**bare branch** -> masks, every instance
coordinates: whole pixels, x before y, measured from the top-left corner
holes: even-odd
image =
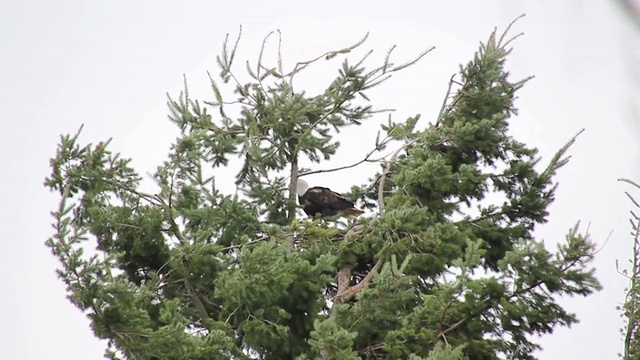
[[[472,317],[466,317],[453,324],[453,325],[442,331],[438,333],[437,337],[443,337],[450,332],[456,329],[471,318]]]
[[[353,226],[345,235],[344,239],[347,241],[351,240],[352,237],[361,234],[364,230],[364,225],[360,224]]]
[[[233,310],[234,311],[230,313],[225,322],[225,324],[228,324],[232,316],[237,312],[240,307],[240,305],[239,305]]]
[[[633,186],[639,189],[640,189],[640,184],[637,183],[629,179],[623,178],[618,178],[617,181],[625,182],[632,185]]]
[[[282,45],[282,34],[280,30],[278,28],[277,33],[278,31],[278,69],[280,76],[284,76],[283,72],[282,55],[281,51]]]
[[[440,120],[444,113],[446,106],[447,101],[451,93],[452,85],[453,85],[456,74],[453,74],[450,79],[446,93],[441,106],[440,110],[436,119],[436,121],[435,126],[438,127]]]
[[[338,291],[334,299],[334,304],[341,304],[349,300],[366,287],[371,281],[374,275],[379,269],[382,266],[383,260],[379,259],[365,277],[357,284],[346,288],[344,283],[348,286],[351,273],[353,266],[349,264],[344,266],[338,273]]]
[[[344,293],[345,293],[349,286],[350,279],[351,273],[353,269],[353,264],[346,264],[338,271],[337,278],[337,290],[336,295],[334,299],[334,303],[342,303],[339,300],[339,296]]]
[[[244,243],[228,246],[221,249],[220,250],[220,251],[224,251],[236,249],[246,246],[254,244],[268,240],[269,238],[268,236],[264,236]]]
[[[467,82],[463,83],[458,82],[454,80],[455,74],[450,78],[448,89],[444,99],[443,98],[443,103],[440,111],[436,120],[436,127],[439,125],[443,115],[448,114],[457,104],[460,100],[465,94],[468,84]],[[453,100],[449,106],[446,106],[446,103],[450,94],[451,89],[453,84],[461,86]]]
[[[514,40],[519,37],[523,35],[525,33],[520,33],[516,35],[508,40],[503,45],[502,43],[506,35],[511,28],[514,24],[516,22],[520,19],[526,16],[526,14],[521,14],[521,15],[517,17],[513,20],[510,23],[504,31],[499,40],[497,44],[498,48],[503,48],[505,47]]]
[[[200,299],[198,294],[189,281],[185,278],[184,281],[185,286],[197,311],[202,318],[203,319],[210,319],[210,318],[207,311]],[[187,267],[185,266],[185,268],[189,268]]]
[[[375,153],[379,151],[382,146],[386,145],[389,141],[388,135],[381,143],[372,150],[366,154],[364,158],[352,164],[344,166],[334,168],[318,170],[308,171],[300,173],[299,177],[315,174],[322,173],[329,173],[356,167],[366,162],[377,162],[382,160],[387,156],[377,159],[370,159]]]
[[[294,68],[290,73],[282,76],[289,76],[289,85],[291,89],[291,92],[293,92],[293,79],[294,75],[308,66],[313,63],[323,58],[323,57],[329,59],[339,54],[347,53],[351,51],[361,45],[368,38],[369,34],[368,31],[365,36],[359,41],[353,45],[339,50],[329,51],[311,60],[297,63]]]
[[[316,174],[321,173],[328,173],[335,172],[347,169],[356,167],[366,162],[378,162],[384,159],[384,157],[382,158],[375,159],[371,160],[367,158],[371,156],[369,153],[365,158],[355,163],[348,165],[335,168],[326,169],[309,171],[301,173],[299,177]]]
[[[604,249],[604,248],[607,244],[611,238],[613,233],[613,230],[611,230],[605,240],[602,246],[598,249],[594,251],[594,255],[597,254]]]
[[[397,45],[393,45],[388,51],[385,57],[384,63],[382,68],[382,72],[385,73],[386,73],[388,67],[391,65],[390,60],[391,53],[395,50],[396,46]]]
[[[422,59],[422,58],[435,49],[435,46],[432,46],[432,47],[426,50],[425,50],[412,60],[401,65],[396,66],[389,71],[391,72],[396,72],[413,65],[415,64]]]
[[[632,201],[632,202],[636,207],[640,208],[640,203],[639,203],[634,199],[630,193],[625,191],[625,194],[630,201]]]

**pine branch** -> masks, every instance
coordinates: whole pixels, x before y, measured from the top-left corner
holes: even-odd
[[[260,88],[264,94],[268,94],[264,87],[262,81],[262,79],[260,75],[260,71],[263,67],[262,63],[264,51],[268,39],[274,32],[272,31],[267,34],[263,40],[258,59],[258,63],[256,67],[256,80],[257,80],[260,87]]]
[[[293,92],[293,76],[308,66],[314,63],[323,58],[329,59],[341,54],[347,53],[351,51],[359,46],[366,41],[369,35],[368,31],[365,36],[359,41],[353,45],[342,49],[338,50],[329,51],[311,60],[296,63],[295,67],[290,73],[282,76],[289,77],[289,85],[292,94]]]
[[[328,119],[332,115],[336,113],[348,99],[346,96],[343,96],[341,100],[335,103],[333,107],[329,111],[325,113],[321,116],[305,130],[305,132],[301,134],[297,140],[297,143],[292,152],[294,154],[297,156],[303,143],[303,139],[311,134],[316,127],[321,123]]]
[[[378,162],[384,159],[387,156],[383,156],[382,158],[371,160],[370,158],[390,141],[389,135],[387,136],[372,150],[367,153],[364,158],[356,162],[349,165],[334,168],[317,170],[303,172],[299,174],[299,177],[321,173],[328,173],[335,172],[347,169],[356,167],[366,162]]]
[[[334,299],[334,303],[332,307],[332,312],[337,304],[341,304],[349,300],[366,287],[371,281],[375,273],[380,269],[383,264],[382,258],[379,258],[372,268],[362,280],[357,284],[350,287],[348,286],[353,268],[353,264],[345,264],[339,271],[337,276],[338,286],[338,290]],[[413,141],[407,143],[398,149],[396,151],[388,162],[385,171],[380,181],[379,194],[379,203],[380,213],[384,212],[384,201],[383,196],[384,182],[387,176],[385,174],[390,174],[390,168],[395,161],[402,150],[414,143]],[[349,238],[353,235],[350,230],[345,236],[345,239]],[[354,232],[362,230],[359,227],[358,230],[354,230]]]
[[[458,328],[465,323],[478,316],[482,316],[496,305],[495,300],[494,302],[485,300],[486,304],[478,310],[464,317],[446,329],[438,332],[436,339],[442,337]],[[517,297],[523,296],[528,294],[545,284],[545,280],[538,280],[527,287],[514,292],[506,296],[504,299],[508,301]],[[559,272],[562,273],[566,273],[577,264],[583,262],[585,258],[592,256],[589,254],[583,254],[577,257],[564,266],[560,267]],[[573,228],[572,233],[576,233],[579,223]],[[429,343],[433,344],[437,340],[433,340]]]
[[[190,272],[188,264],[183,260],[181,263],[185,272],[185,277],[184,279],[185,287],[197,311],[202,318],[203,319],[210,319],[205,307],[204,307],[196,290],[186,277]],[[170,230],[178,239],[182,245],[186,245],[190,242],[182,233],[174,218],[172,206],[164,201],[159,195],[154,196],[160,203],[165,213],[165,217],[170,224]],[[170,195],[168,199],[172,199]]]
[[[384,159],[384,157],[382,158],[371,160],[369,158],[374,152],[368,154],[361,160],[352,164],[333,168],[317,170],[308,171],[300,173],[299,177],[316,174],[323,173],[328,173],[335,172],[352,168],[356,167],[366,162],[374,163],[380,161]]]
[[[549,178],[554,175],[557,170],[569,162],[571,156],[563,157],[569,149],[576,141],[579,135],[580,135],[586,130],[583,128],[577,133],[564,145],[555,153],[546,169],[541,173],[541,177],[545,178]]]
[[[622,309],[623,316],[626,320],[626,326],[624,330],[624,350],[623,359],[627,360],[637,356],[637,346],[636,344],[637,330],[640,325],[640,317],[638,314],[638,306],[640,302],[640,297],[638,280],[640,276],[640,218],[632,211],[630,211],[631,215],[630,221],[632,228],[631,234],[633,239],[633,259],[631,263],[630,275],[626,270],[621,272],[618,268],[618,263],[616,260],[616,265],[617,271],[628,279],[630,283],[627,291],[625,295],[625,300]],[[628,179],[623,178],[619,178],[618,181],[628,183],[640,191],[640,184]],[[640,203],[634,199],[634,197],[625,191],[626,196],[630,199],[632,203],[636,208],[640,208]]]
[[[512,37],[504,43],[503,42],[507,33],[508,33],[511,28],[519,19],[523,18],[527,15],[523,13],[510,22],[509,24],[503,32],[497,44],[498,49],[499,48],[505,48],[512,42],[516,39],[524,34],[525,33],[520,33]]]
[[[392,155],[391,159],[387,162],[384,173],[383,173],[379,183],[378,190],[378,202],[379,212],[381,216],[384,211],[385,206],[384,203],[384,188],[387,177],[390,175],[390,171],[391,167],[395,162],[401,151],[414,144],[417,141],[413,140],[406,143],[402,146],[396,150],[396,152]]]
[[[198,313],[203,320],[211,319],[208,314],[208,313],[201,300],[199,295],[191,283],[185,278],[184,280],[185,286],[189,295],[191,298]],[[183,261],[183,265],[185,268],[185,270],[189,271],[188,267]],[[204,326],[208,328],[207,324]]]

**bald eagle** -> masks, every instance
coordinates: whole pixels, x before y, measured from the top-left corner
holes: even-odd
[[[297,193],[299,202],[306,214],[312,217],[320,213],[322,217],[341,216],[349,218],[353,218],[365,212],[354,207],[354,203],[346,199],[340,194],[333,191],[328,188],[318,186],[310,187],[306,181],[298,179],[297,184]]]

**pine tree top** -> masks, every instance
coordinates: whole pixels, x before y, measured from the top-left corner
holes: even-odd
[[[252,80],[244,84],[236,80],[234,64],[240,37],[231,47],[226,40],[218,60],[219,80],[210,75],[215,100],[202,102],[192,99],[186,89],[176,99],[169,97],[170,118],[182,132],[153,176],[159,189],[154,195],[139,191],[141,178],[127,159],[109,151],[107,142],[80,146],[79,133],[62,137],[45,184],[62,195],[59,207],[54,213],[54,234],[46,243],[62,264],[57,274],[67,284],[70,301],[89,316],[95,336],[109,340],[108,356],[113,359],[465,359],[532,359],[537,346],[530,337],[578,322],[575,315],[557,304],[556,295],[588,295],[601,288],[590,264],[594,256],[594,243],[575,226],[554,252],[532,234],[536,225],[546,222],[557,185],[553,176],[569,159],[566,155],[574,137],[541,169],[537,149],[515,140],[508,131],[515,114],[514,95],[530,78],[512,82],[505,68],[510,48],[509,27],[500,37],[495,30],[452,80],[435,123],[420,129],[417,116],[398,122],[390,117],[366,157],[348,168],[373,160],[380,164],[380,171],[342,195],[368,210],[368,215],[347,222],[301,216],[296,194],[297,179],[321,171],[339,174],[341,169],[325,169],[341,145],[333,135],[349,126],[363,126],[381,114],[369,102],[367,91],[419,61],[433,49],[424,50],[414,59],[396,66],[389,51],[382,64],[371,68],[365,65],[370,52],[356,62],[344,59],[336,77],[322,93],[311,96],[295,86],[295,75],[318,61],[344,57],[363,44],[366,37],[354,45],[324,54],[285,73],[281,59],[271,68],[263,60],[264,42],[257,64],[245,66]],[[227,194],[214,183],[218,169],[228,166],[237,157],[242,165],[236,176],[237,192]],[[227,100],[223,86],[231,86],[236,100]],[[305,159],[319,168],[301,168],[300,159]],[[396,147],[387,157],[374,157],[391,147]]]

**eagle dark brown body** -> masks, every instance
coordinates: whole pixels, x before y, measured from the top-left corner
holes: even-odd
[[[311,187],[303,180],[298,179],[297,188],[298,200],[304,211],[307,215],[313,217],[319,214],[323,217],[342,216],[349,218],[355,217],[365,212],[354,207],[354,203],[345,198],[340,194],[333,191],[328,188],[317,186]]]

